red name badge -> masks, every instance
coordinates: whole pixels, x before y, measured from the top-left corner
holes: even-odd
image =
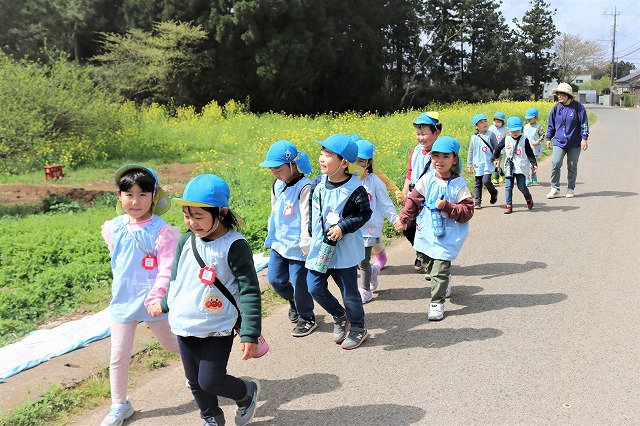
[[[206,266],[202,268],[201,268],[200,272],[199,277],[202,283],[206,285],[211,285],[216,279],[216,275],[215,271],[212,267]]]
[[[284,209],[283,211],[283,215],[286,217],[290,217],[293,212],[293,206],[291,205],[287,205]]]
[[[157,261],[156,257],[150,254],[148,254],[142,258],[142,267],[146,270],[152,270],[156,268],[157,266]]]

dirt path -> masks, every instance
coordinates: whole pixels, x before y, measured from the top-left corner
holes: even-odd
[[[64,196],[78,202],[86,203],[91,201],[107,192],[113,192],[114,186],[110,174],[106,174],[104,179],[93,179],[78,183],[64,183],[64,179],[53,181],[45,181],[41,184],[36,185],[24,184],[0,184],[0,204],[37,204],[51,194],[56,194]],[[155,169],[159,176],[163,187],[167,193],[171,194],[182,191],[187,182],[192,176],[197,165],[193,164],[172,163],[160,166]]]

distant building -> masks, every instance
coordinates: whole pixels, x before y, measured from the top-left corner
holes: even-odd
[[[616,92],[619,94],[628,93],[633,94],[640,93],[640,70],[631,70],[627,76],[620,78],[614,81],[614,83],[617,87]]]

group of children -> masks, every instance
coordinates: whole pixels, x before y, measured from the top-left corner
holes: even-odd
[[[472,119],[478,133],[472,137],[467,166],[476,173],[474,200],[460,171],[459,142],[450,136],[441,136],[442,127],[437,113],[422,113],[414,123],[418,144],[411,152],[404,186],[401,192],[374,163],[375,146],[357,135],[334,134],[318,142],[320,174],[313,181],[306,176],[312,169],[308,156],[289,141],[279,140],[270,147],[260,167],[269,168],[275,178],[271,191],[271,210],[265,247],[271,248],[267,278],[275,292],[289,302],[288,320],[296,324],[291,333],[295,338],[310,335],[316,328],[314,301],[333,317],[333,341],[348,350],[358,348],[368,337],[364,307],[378,286],[378,277],[387,260],[381,240],[384,217],[408,238],[416,251],[415,269],[424,270],[431,281],[430,322],[443,319],[445,298],[450,294],[451,262],[456,258],[466,238],[473,212],[482,205],[482,184],[488,188],[494,205],[498,195],[490,176],[497,170],[502,149],[506,151],[504,173],[508,210],[511,210],[511,189],[515,179],[530,208],[534,205],[525,183],[530,161],[534,166],[531,181],[535,183],[536,162],[530,141],[539,135],[536,125],[537,111],[529,109],[526,116],[531,127],[523,138],[522,122],[517,116],[507,119],[508,136],[498,136],[489,129],[486,115],[477,115]],[[236,401],[235,425],[245,425],[253,419],[261,384],[256,379],[244,380],[227,374],[227,366],[235,335],[239,335],[243,360],[261,356],[261,295],[250,246],[238,231],[244,221],[229,208],[230,188],[221,177],[205,173],[190,180],[181,197],[173,200],[182,207],[183,219],[189,231],[180,237],[178,228],[168,225],[160,216],[171,207],[153,169],[131,163],[115,171],[119,216],[103,224],[102,233],[111,254],[113,274],[111,310],[112,338],[110,369],[112,407],[101,426],[119,426],[135,412],[126,396],[129,364],[137,322],[146,321],[166,351],[180,353],[187,381],[206,426],[225,426],[225,419],[217,398],[221,396]],[[342,303],[328,289],[329,276],[339,286]],[[399,215],[387,193],[392,192],[403,207]],[[496,113],[495,129],[503,128],[505,114]]]

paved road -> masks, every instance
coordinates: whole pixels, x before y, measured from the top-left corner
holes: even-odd
[[[380,278],[380,290],[365,309],[372,337],[359,350],[347,352],[331,342],[329,317],[318,309],[319,328],[313,335],[297,339],[290,336],[285,307],[264,320],[264,333],[273,348],[265,358],[242,363],[237,355],[230,364],[231,373],[259,378],[263,386],[255,425],[375,425],[479,424],[584,425],[591,424],[640,425],[640,396],[639,289],[636,271],[640,265],[639,197],[640,139],[640,111],[593,107],[598,122],[592,126],[589,150],[581,156],[575,199],[545,199],[549,183],[532,188],[536,208],[528,213],[521,193],[514,194],[514,214],[503,216],[503,187],[498,206],[481,209],[472,219],[470,235],[454,267],[453,292],[444,321],[432,323],[427,322],[428,296],[426,281],[412,269],[412,251],[407,242],[396,238],[389,249],[390,262]],[[125,426],[202,424],[179,365],[152,374],[131,389],[130,397],[137,412]],[[105,405],[78,419],[76,425],[98,424],[109,408]],[[541,162],[541,181],[548,181],[550,160]],[[233,405],[223,401],[228,424],[233,424]]]

